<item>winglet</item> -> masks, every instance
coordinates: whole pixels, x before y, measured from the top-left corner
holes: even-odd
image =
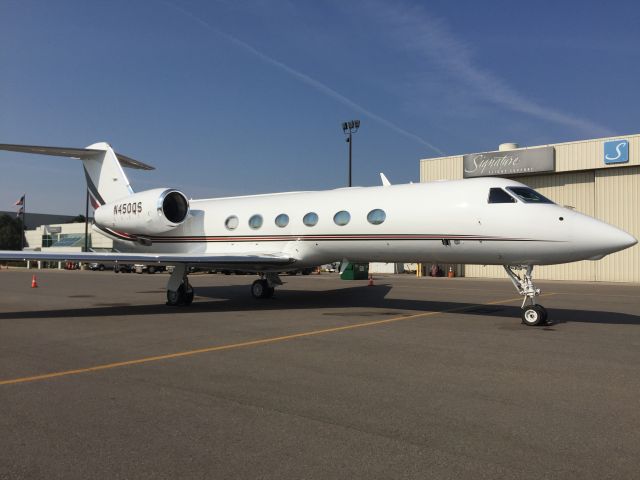
[[[384,174],[385,173],[380,172],[380,175],[383,187],[384,186],[390,186],[391,184],[390,182]]]

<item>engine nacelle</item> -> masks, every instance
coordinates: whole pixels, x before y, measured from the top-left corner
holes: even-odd
[[[183,223],[189,214],[189,202],[185,195],[178,190],[158,188],[133,194],[118,201],[103,205],[95,210],[95,223],[99,226],[133,234],[147,235],[160,234],[170,231]]]

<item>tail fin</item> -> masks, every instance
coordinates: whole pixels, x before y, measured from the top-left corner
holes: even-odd
[[[153,167],[116,153],[107,143],[100,142],[83,149],[79,148],[47,147],[22,145],[0,144],[0,150],[2,150],[77,158],[82,160],[88,189],[91,195],[94,207],[123,198],[134,192],[121,166],[152,171]]]
[[[94,206],[112,202],[134,193],[126,176],[112,148],[107,143],[96,143],[86,148],[100,152],[87,157],[81,158],[87,183],[87,187],[92,198],[92,202]]]

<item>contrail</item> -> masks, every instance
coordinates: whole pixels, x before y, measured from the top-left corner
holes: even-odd
[[[490,71],[475,65],[470,49],[460,38],[456,36],[448,24],[443,19],[431,14],[421,6],[413,7],[394,4],[382,1],[365,2],[360,11],[367,12],[371,18],[375,18],[381,26],[381,30],[401,49],[412,52],[432,64],[440,67],[455,81],[465,84],[467,89],[480,98],[506,109],[580,130],[590,135],[612,135],[613,133],[606,127],[579,116],[544,105],[528,98]]]
[[[444,152],[425,139],[407,130],[356,103],[325,84],[267,55],[240,39],[218,29],[189,11],[168,1],[164,1],[165,4],[179,11],[183,14],[194,20],[205,28],[212,31],[238,47],[252,54],[265,62],[282,70],[302,82],[331,98],[345,105],[375,121],[406,137],[418,142],[441,155],[445,155]]]

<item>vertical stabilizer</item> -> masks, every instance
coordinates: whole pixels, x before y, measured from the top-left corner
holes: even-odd
[[[123,198],[133,193],[133,191],[128,180],[113,149],[107,143],[101,142],[89,146],[86,148],[96,151],[102,151],[87,157],[81,158],[84,166],[84,170],[88,189],[92,198],[92,203],[94,207]]]

